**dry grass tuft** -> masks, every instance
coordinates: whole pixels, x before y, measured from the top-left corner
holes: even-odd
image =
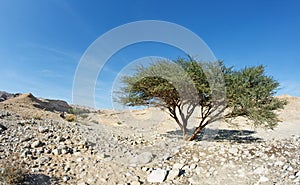
[[[68,122],[73,122],[77,121],[76,115],[72,114],[66,114],[65,116],[65,120],[70,121]]]
[[[16,154],[14,154],[0,164],[0,182],[2,182],[7,185],[20,184],[25,181],[26,174],[28,174],[28,170],[25,169],[24,165],[25,164],[21,162],[19,156]]]

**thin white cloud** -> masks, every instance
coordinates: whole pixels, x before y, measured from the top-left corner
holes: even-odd
[[[57,49],[44,46],[40,46],[40,48],[47,50],[47,51],[55,53],[59,55],[63,55],[70,58],[74,59],[78,59],[78,55],[72,54],[72,53],[61,50],[59,50]]]
[[[70,59],[76,60],[76,63],[79,59],[81,55],[82,54],[79,54],[72,52],[47,46],[35,43],[29,42],[28,43],[24,43],[20,45],[22,47],[31,48],[35,50],[40,52],[45,51],[51,53],[55,56],[66,57]],[[37,51],[36,53],[38,53]]]
[[[60,74],[48,69],[44,69],[39,72],[39,73],[43,75],[44,77],[55,78],[61,78],[65,77],[61,74]]]

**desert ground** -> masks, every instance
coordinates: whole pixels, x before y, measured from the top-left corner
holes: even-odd
[[[242,117],[232,121],[240,126],[219,122],[204,130],[195,141],[187,142],[182,140],[182,135],[174,121],[168,116],[167,112],[156,108],[151,108],[140,110],[98,110],[76,105],[69,105],[63,101],[38,98],[31,94],[12,94],[1,92],[0,113],[0,184],[6,184],[8,179],[4,174],[8,168],[13,167],[23,169],[25,175],[22,184],[76,184],[81,185],[104,184],[134,185],[145,184],[163,184],[168,185],[179,184],[202,184],[206,185],[225,184],[273,185],[300,184],[300,98],[287,95],[279,96],[289,102],[283,110],[278,111],[280,122],[273,130],[261,128],[255,128]],[[190,129],[197,120],[196,116],[191,121]]]

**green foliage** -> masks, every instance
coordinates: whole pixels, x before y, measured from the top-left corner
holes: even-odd
[[[77,110],[74,108],[70,108],[69,110],[68,108],[68,113],[71,114],[77,114]]]
[[[233,109],[227,116],[228,117],[245,116],[254,121],[255,126],[262,125],[269,128],[273,128],[278,122],[277,116],[273,110],[282,109],[286,102],[274,97],[275,94],[280,84],[271,77],[264,74],[265,67],[260,65],[256,67],[249,67],[238,71],[234,71],[229,75],[228,75],[226,80],[227,92],[227,105]]]
[[[124,83],[129,85],[122,90],[128,94],[128,96],[122,99],[123,103],[129,106],[148,105],[162,105],[163,102],[169,105],[174,101],[179,99],[178,93],[173,85],[168,82],[175,81],[174,78],[173,66],[166,62],[161,62],[157,64],[152,65],[147,68],[140,66],[136,70],[140,72],[135,76],[129,77],[125,77],[123,80]],[[157,97],[163,100],[162,101],[158,101]],[[164,76],[166,78],[161,78],[160,76]]]
[[[188,120],[197,106],[201,108],[199,124],[194,133],[188,140],[191,140],[207,125],[219,119],[221,114],[227,109],[225,118],[231,118],[239,116],[244,116],[253,121],[255,126],[262,125],[269,128],[273,128],[278,122],[277,116],[273,111],[284,107],[286,102],[278,99],[274,96],[280,84],[270,76],[265,75],[265,66],[250,67],[239,70],[233,70],[233,67],[227,67],[220,61],[207,63],[197,61],[189,56],[186,58],[179,58],[172,63],[165,61],[159,61],[147,67],[139,66],[136,70],[137,72],[132,76],[127,76],[123,78],[124,87],[119,98],[120,102],[128,106],[139,106],[143,105],[165,107],[169,112],[171,117],[173,117],[182,130],[186,139],[186,128]]]

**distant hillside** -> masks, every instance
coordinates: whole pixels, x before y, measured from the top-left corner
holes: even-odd
[[[60,100],[53,100],[40,98],[36,98],[35,96],[30,93],[22,94],[12,94],[4,92],[2,93],[3,99],[4,100],[0,102],[0,106],[7,110],[8,110],[19,113],[21,115],[28,117],[49,117],[47,116],[53,117],[51,116],[59,117],[59,113],[63,112],[67,112],[71,110],[72,108],[73,107],[69,106],[67,102]]]
[[[0,102],[1,102],[6,100],[17,96],[20,95],[19,93],[15,94],[9,93],[4,91],[0,91]]]

